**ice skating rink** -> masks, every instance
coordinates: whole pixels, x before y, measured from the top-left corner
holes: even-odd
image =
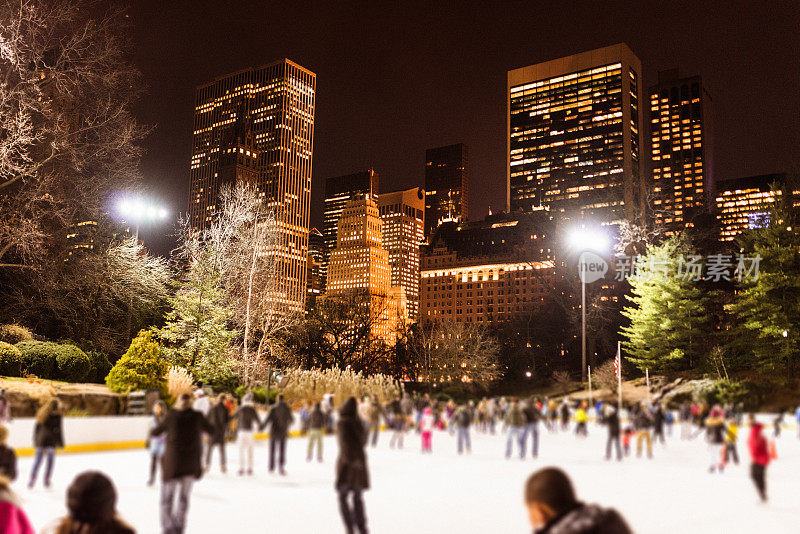
[[[777,443],[778,458],[766,472],[771,502],[761,505],[748,475],[747,428],[740,430],[739,454],[744,463],[728,467],[723,475],[707,473],[709,458],[703,437],[688,442],[669,436],[667,446],[655,445],[655,460],[628,458],[621,463],[604,461],[605,428],[590,425],[590,437],[580,441],[571,433],[541,434],[539,459],[518,459],[505,460],[505,436],[473,434],[473,453],[469,456],[457,456],[455,438],[444,432],[434,433],[432,455],[421,455],[418,434],[408,432],[404,450],[391,450],[388,445],[389,433],[382,433],[377,447],[368,449],[373,488],[364,495],[371,533],[529,533],[530,529],[522,503],[522,487],[527,476],[539,466],[558,465],[572,477],[580,499],[618,508],[638,533],[797,533],[800,528],[800,438],[786,431]],[[244,478],[236,475],[238,467],[237,447],[228,446],[228,475],[221,474],[217,463],[194,488],[188,522],[188,533],[254,532],[285,533],[343,533],[333,486],[334,468],[337,447],[333,437],[325,438],[325,463],[305,462],[305,438],[289,439],[286,477],[267,474],[267,450],[263,441],[256,449],[256,475]],[[37,530],[65,512],[64,497],[68,484],[77,473],[89,469],[103,470],[113,478],[120,494],[118,507],[122,516],[142,534],[158,533],[158,485],[148,489],[146,482],[149,459],[145,450],[57,456],[53,488],[46,490],[39,484],[32,492],[25,487],[32,459],[20,458],[20,476],[14,486]]]

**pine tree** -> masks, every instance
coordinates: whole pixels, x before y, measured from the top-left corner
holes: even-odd
[[[659,245],[648,245],[646,254],[638,259],[636,274],[628,279],[631,285],[631,294],[627,298],[631,305],[624,308],[622,314],[630,320],[630,325],[622,328],[620,333],[628,339],[622,343],[630,356],[629,360],[643,371],[647,368],[652,372],[666,372],[692,368],[699,359],[703,345],[704,331],[707,321],[705,314],[706,295],[696,280],[703,272],[691,270],[689,262],[693,255],[689,246],[679,238],[672,238]]]
[[[735,324],[728,349],[743,352],[748,359],[764,372],[784,372],[791,378],[794,374],[798,356],[798,326],[800,322],[800,237],[792,222],[789,208],[783,201],[776,206],[770,215],[769,222],[765,227],[752,230],[743,235],[739,241],[745,268],[750,269],[750,273],[742,273],[734,303],[727,307]],[[758,263],[758,271],[754,270],[753,257]]]

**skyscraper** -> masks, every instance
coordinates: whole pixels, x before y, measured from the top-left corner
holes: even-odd
[[[383,222],[382,231],[382,247],[389,252],[389,261],[391,272],[391,286],[399,286],[405,290],[409,319],[416,320],[419,307],[419,292],[420,246],[424,240],[425,193],[420,187],[406,190],[380,194],[378,198],[379,214]]]
[[[352,295],[363,296],[365,300],[355,305],[370,306],[375,318],[371,334],[391,345],[395,341],[398,322],[406,320],[405,295],[402,287],[391,286],[391,269],[389,263],[389,253],[383,248],[382,239],[383,223],[379,215],[378,206],[372,195],[367,194],[348,201],[337,224],[337,245],[331,252],[325,298]]]
[[[372,169],[347,175],[330,178],[326,179],[323,212],[323,228],[322,232],[326,247],[322,267],[323,280],[327,275],[327,271],[329,260],[329,253],[337,245],[337,225],[346,204],[353,198],[361,198],[367,193],[374,199],[378,192],[379,174]]]
[[[711,97],[703,84],[700,76],[680,78],[678,69],[658,72],[658,84],[649,89],[650,131],[653,190],[652,207],[656,224],[663,226],[668,235],[680,233],[684,228],[693,226],[695,216],[712,211],[714,201],[711,150]]]
[[[719,181],[715,203],[720,234],[719,241],[734,241],[739,234],[751,229],[763,227],[769,225],[771,212],[778,200],[786,194],[792,194],[791,184],[787,181],[787,174],[769,174]]]
[[[313,308],[317,297],[324,292],[324,281],[322,277],[321,272],[324,257],[326,257],[326,249],[322,233],[314,227],[309,232],[307,286],[307,308]]]
[[[277,222],[282,229],[283,241],[278,251],[281,286],[280,304],[294,311],[301,311],[305,304],[314,120],[316,74],[287,59],[257,68],[248,69],[225,76],[197,88],[195,98],[194,123],[190,177],[189,210],[190,225],[196,229],[207,228],[218,209],[218,197],[222,184],[242,179],[251,180],[269,208],[274,209]]]
[[[425,185],[425,237],[429,236],[441,222],[454,220],[459,221],[467,220],[469,215],[469,189],[467,147],[460,143],[426,150]]]
[[[646,190],[640,167],[640,131],[643,123],[641,104],[641,63],[625,43],[606,47],[509,71],[507,90],[507,145],[508,201],[511,211],[547,209],[552,213],[572,218],[587,218],[606,224],[643,215]]]

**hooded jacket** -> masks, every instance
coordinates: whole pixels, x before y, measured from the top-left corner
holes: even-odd
[[[367,438],[367,433],[357,413],[356,402],[355,398],[351,397],[345,403],[340,410],[337,425],[337,439],[339,446],[339,453],[336,464],[335,488],[340,491],[348,489],[367,490],[370,486],[370,482],[365,449]]]
[[[753,463],[764,466],[768,465],[770,461],[767,439],[762,434],[762,424],[757,422],[752,425],[748,441],[748,446],[752,459]]]
[[[578,504],[576,507],[551,521],[541,529],[534,534],[632,534],[632,531],[620,514],[612,509],[605,509],[595,505]]]
[[[188,406],[170,409],[160,424],[152,430],[151,435],[156,436],[166,432],[166,446],[164,455],[162,459],[162,470],[163,480],[167,481],[187,476],[192,476],[199,479],[202,475],[201,455],[202,451],[201,432],[212,433],[214,429],[202,414]]]

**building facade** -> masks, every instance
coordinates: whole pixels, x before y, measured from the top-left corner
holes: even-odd
[[[379,174],[372,169],[337,177],[327,178],[325,185],[325,194],[323,204],[323,225],[322,232],[326,248],[322,264],[323,284],[327,274],[330,252],[337,244],[337,225],[347,203],[354,198],[359,198],[368,193],[374,199],[378,192]]]
[[[220,188],[227,182],[238,179],[253,180],[266,205],[274,211],[283,239],[278,251],[281,286],[279,304],[293,311],[301,311],[305,305],[307,266],[316,81],[314,73],[291,61],[285,59],[268,65],[227,75],[197,88],[195,98],[189,201],[189,217],[191,226],[198,231],[208,227],[218,209]]]
[[[326,249],[322,233],[316,228],[312,228],[309,232],[307,284],[307,297],[306,308],[313,308],[317,297],[321,295],[324,291],[324,287],[322,273],[322,264]]]
[[[433,235],[429,244],[422,247],[420,275],[420,320],[427,322],[443,320],[472,323],[488,323],[514,320],[520,317],[526,317],[542,308],[555,280],[555,263],[552,242],[553,225],[546,213],[517,213],[488,216],[484,221],[464,223],[444,223]]]
[[[440,223],[448,221],[467,221],[469,216],[469,188],[467,146],[461,143],[426,150],[425,183],[425,236],[429,237]]]
[[[521,209],[525,211],[546,210],[564,217],[594,220],[601,223],[613,223],[623,219],[643,216],[646,193],[640,161],[642,117],[641,100],[641,62],[625,44],[615,45],[509,71],[507,90],[507,150],[508,204],[512,212]]]
[[[655,223],[664,228],[666,235],[676,235],[686,228],[694,226],[695,218],[699,215],[712,212],[714,207],[714,185],[713,181],[711,97],[699,76],[681,78],[677,69],[659,72],[659,83],[649,89],[650,145],[652,168],[652,207]]]
[[[360,198],[353,198],[346,204],[337,225],[337,245],[331,252],[325,298],[334,297],[341,295],[363,295],[365,300],[358,305],[370,306],[374,318],[371,335],[377,339],[381,339],[390,345],[394,343],[400,323],[407,320],[407,311],[405,305],[405,294],[401,287],[392,287],[391,282],[391,270],[388,251],[384,249],[382,244],[383,222],[379,214],[377,202],[367,193]]]
[[[420,188],[410,188],[412,189],[380,194],[377,201],[380,216],[383,222],[382,233],[383,248],[389,253],[389,261],[391,273],[391,286],[402,287],[405,291],[409,319],[414,321],[418,318],[419,303],[420,247],[424,241],[425,192]]]
[[[719,226],[719,237],[721,241],[732,241],[744,231],[768,225],[771,212],[775,204],[787,191],[787,178],[785,174],[769,174],[721,181],[717,184],[716,207],[716,214]]]

